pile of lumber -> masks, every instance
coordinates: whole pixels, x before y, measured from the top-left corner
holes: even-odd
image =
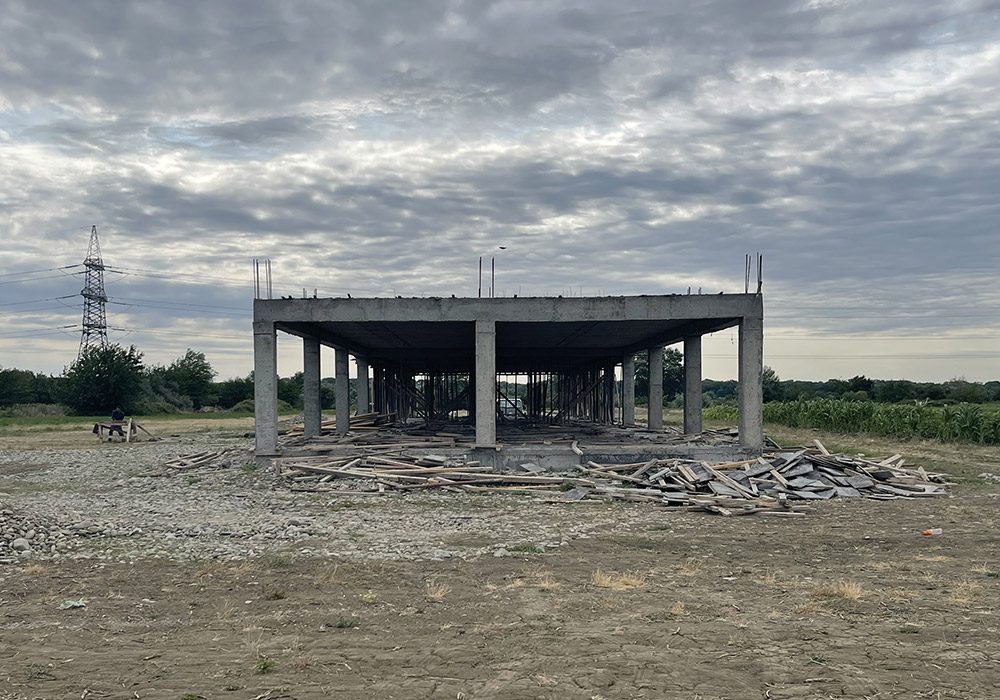
[[[588,500],[618,500],[680,506],[726,515],[761,513],[789,516],[803,513],[805,502],[840,497],[864,497],[882,500],[945,495],[946,475],[929,473],[920,467],[906,468],[900,454],[880,460],[860,456],[832,455],[817,441],[816,447],[771,452],[758,459],[712,465],[704,461],[674,458],[649,460],[641,463],[601,465],[590,460],[572,473],[552,474],[532,464],[522,465],[520,473],[500,473],[475,461],[463,461],[432,454],[417,457],[404,455],[401,451],[376,454],[365,453],[336,458],[325,455],[276,458],[281,475],[293,483],[293,490],[328,491],[347,493],[379,493],[391,490],[441,489],[451,491],[521,492],[547,495],[550,502],[576,502]]]
[[[459,461],[432,454],[417,457],[407,456],[397,452],[333,459],[326,457],[280,457],[273,460],[280,469],[279,474],[297,485],[292,490],[350,492],[384,492],[387,488],[395,490],[438,489],[453,491],[557,491],[564,483],[594,487],[593,480],[554,475],[548,476],[533,474],[502,474],[476,461]],[[335,479],[350,479],[354,488],[348,489],[336,488],[328,484]],[[314,482],[307,487],[303,482]]]
[[[160,471],[151,476],[166,476],[199,468],[227,468],[231,465],[226,457],[230,450],[222,450],[220,451],[206,451],[183,456],[165,462],[160,465]]]
[[[394,423],[396,419],[396,413],[364,413],[350,416],[349,431],[377,431]],[[286,438],[300,438],[304,436],[304,424],[300,416],[283,434]],[[330,434],[336,432],[336,418],[321,421],[321,434]]]

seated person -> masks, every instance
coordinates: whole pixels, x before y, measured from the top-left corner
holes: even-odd
[[[125,420],[125,414],[119,405],[114,410],[111,415],[111,422],[121,422]],[[117,434],[124,438],[125,435],[121,426],[118,425],[109,427],[109,438],[117,432]]]

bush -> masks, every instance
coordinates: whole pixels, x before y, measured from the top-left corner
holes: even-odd
[[[0,417],[23,417],[64,416],[68,415],[67,408],[61,404],[30,403],[28,404],[18,404],[0,410]]]
[[[244,399],[231,407],[231,412],[244,413],[252,413],[255,409],[255,403],[253,399]]]
[[[139,402],[132,413],[138,415],[154,415],[175,414],[181,412],[178,407],[166,401],[152,399]]]

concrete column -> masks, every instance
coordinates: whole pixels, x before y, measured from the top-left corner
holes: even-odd
[[[605,366],[604,371],[604,384],[602,422],[606,422],[612,424],[615,422],[615,400],[616,396],[615,385],[615,365],[610,364]]]
[[[741,447],[758,452],[762,451],[763,443],[762,394],[763,344],[763,323],[761,318],[744,317],[739,327],[739,403],[738,418],[739,438]]]
[[[366,358],[355,356],[358,377],[357,382],[357,411],[360,415],[371,411],[369,397],[369,366]]]
[[[629,354],[624,356],[622,361],[623,373],[622,388],[623,396],[622,400],[623,422],[624,426],[634,425],[635,421],[635,358],[634,354]]]
[[[476,446],[489,447],[496,445],[496,326],[493,320],[483,321],[477,320],[475,331],[475,394],[476,414],[475,418],[476,434]]]
[[[322,418],[321,411],[320,384],[320,343],[317,338],[309,337],[303,337],[303,404],[304,436],[308,438],[320,435]]]
[[[254,388],[255,410],[255,448],[258,455],[274,455],[277,450],[278,418],[277,405],[277,379],[276,334],[274,322],[253,322],[254,344]]]
[[[346,349],[336,348],[335,353],[335,394],[336,428],[337,435],[345,435],[349,430],[350,409],[349,392],[349,353]]]
[[[663,346],[656,346],[648,350],[649,388],[649,397],[648,426],[650,430],[663,431],[663,420],[662,416],[663,406]]]
[[[424,375],[424,401],[426,414],[425,421],[429,423],[433,418],[435,401],[435,391],[436,375],[428,373]]]
[[[702,341],[701,336],[691,336],[684,339],[683,358],[685,379],[684,400],[684,433],[691,434],[702,432]]]

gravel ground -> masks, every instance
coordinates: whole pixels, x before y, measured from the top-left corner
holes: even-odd
[[[30,559],[86,558],[128,560],[148,558],[236,560],[279,552],[284,554],[398,560],[466,558],[488,555],[501,557],[526,546],[543,551],[598,532],[613,533],[656,522],[662,509],[623,509],[613,504],[589,504],[548,508],[525,496],[438,493],[367,495],[339,495],[293,492],[266,469],[254,469],[251,440],[234,434],[209,433],[172,440],[80,450],[0,450],[0,564]],[[201,468],[160,477],[165,461],[207,450],[227,450],[224,468]]]

